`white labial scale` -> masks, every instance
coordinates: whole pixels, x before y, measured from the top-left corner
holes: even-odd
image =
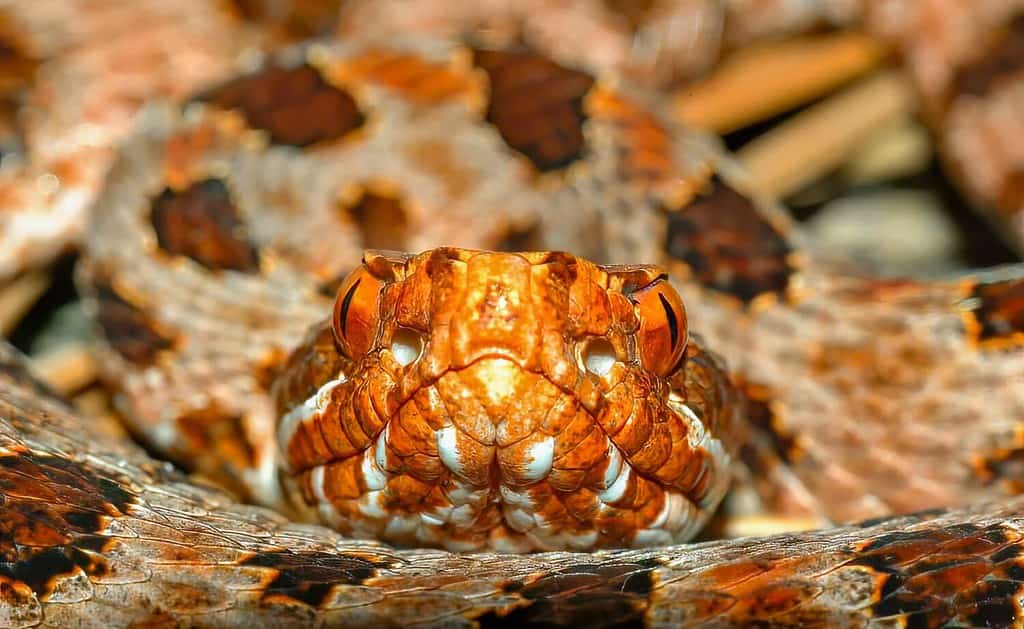
[[[365,484],[368,490],[373,491],[384,490],[387,480],[387,475],[378,463],[376,453],[376,446],[363,451],[361,465],[361,470]]]
[[[384,491],[369,491],[360,498],[359,507],[359,511],[368,518],[382,521],[389,517],[388,512],[381,507],[381,500],[384,494]]]
[[[385,426],[384,430],[379,434],[373,448],[374,462],[377,468],[385,472],[387,469],[387,443],[389,436],[389,427]]]
[[[503,485],[498,489],[502,498],[502,514],[509,527],[517,532],[524,533],[537,527],[538,523],[533,515],[537,507],[526,491],[518,491]]]
[[[464,470],[457,442],[457,429],[454,425],[449,424],[436,432],[437,445],[439,457],[444,465],[448,468],[451,473],[460,477]]]
[[[617,479],[621,471],[623,464],[623,459],[617,447],[609,440],[607,440],[607,452],[606,456],[607,464],[603,480],[603,488],[608,489]]]
[[[660,512],[647,528],[638,531],[634,539],[634,545],[641,546],[663,545],[668,543],[684,541],[688,539],[702,527],[706,518],[693,504],[687,497],[678,492],[666,492],[663,506]]]
[[[421,525],[421,521],[418,515],[400,515],[396,514],[389,519],[384,530],[385,535],[392,537],[407,537],[417,532]]]
[[[523,479],[527,481],[538,481],[546,477],[551,471],[553,464],[553,457],[555,446],[555,439],[552,437],[548,437],[535,443],[529,447],[529,455],[530,459],[522,473]]]
[[[253,488],[260,501],[271,506],[283,505],[285,500],[278,474],[278,464],[272,448],[268,449],[262,449],[258,464],[255,468],[246,472],[247,483]]]
[[[287,447],[295,433],[299,424],[310,420],[323,411],[329,402],[331,390],[344,383],[347,379],[344,375],[339,374],[338,378],[325,383],[312,395],[297,406],[288,411],[280,420],[278,426],[278,442],[283,450]]]
[[[620,463],[617,475],[607,488],[597,494],[598,498],[607,505],[618,501],[624,496],[627,489],[631,474],[630,467],[626,464]],[[606,471],[606,482],[609,474]],[[611,467],[611,463],[609,463],[609,472]]]
[[[326,469],[323,464],[312,469],[310,473],[310,487],[317,502],[316,508],[322,521],[334,526],[339,526],[341,523],[340,515],[326,495],[324,489],[324,482]]]
[[[731,458],[723,443],[708,432],[698,417],[676,394],[672,393],[669,397],[668,402],[669,407],[681,417],[688,424],[687,440],[691,449],[702,449],[708,452],[714,464],[715,481],[705,494],[699,503],[700,509],[711,510],[722,498],[727,488],[729,477],[727,469],[731,462]]]

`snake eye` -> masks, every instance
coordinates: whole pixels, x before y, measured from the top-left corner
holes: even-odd
[[[336,341],[343,354],[349,358],[354,360],[366,354],[372,347],[376,338],[379,322],[380,292],[383,282],[374,277],[365,267],[361,267],[347,277],[338,291],[333,314],[333,330]]]
[[[638,333],[638,350],[641,361],[645,369],[659,376],[669,376],[678,366],[687,342],[687,319],[681,297],[663,275],[653,282],[631,294],[630,298],[637,307],[640,320],[640,327]]]

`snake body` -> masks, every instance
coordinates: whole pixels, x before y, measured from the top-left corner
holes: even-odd
[[[288,467],[306,498],[330,498],[316,509],[331,525],[343,491],[313,481],[313,468],[335,463],[317,445],[286,445],[320,418],[281,422],[332,379],[355,374],[337,355],[347,347],[323,321],[352,294],[343,279],[368,246],[420,250],[451,240],[468,247],[562,249],[610,263],[659,262],[682,294],[689,326],[700,332],[688,349],[689,413],[666,414],[692,439],[699,424],[745,463],[739,479],[757,488],[765,509],[812,514],[828,521],[871,520],[817,532],[679,546],[521,555],[394,548],[294,522],[192,479],[77,416],[29,376],[20,359],[5,347],[0,364],[0,488],[3,498],[0,616],[10,626],[310,624],[459,626],[501,624],[678,625],[1005,625],[1020,616],[1022,509],[1019,468],[1024,279],[1017,268],[950,281],[879,280],[846,271],[807,245],[777,204],[754,193],[713,139],[682,129],[656,95],[605,74],[609,66],[532,38],[533,50],[504,40],[470,42],[368,35],[303,45],[269,57],[243,54],[243,75],[210,83],[228,69],[216,66],[182,104],[150,106],[120,150],[94,204],[77,278],[99,334],[104,372],[131,427],[150,447],[249,501],[281,504],[276,433],[283,433]],[[392,463],[420,441],[390,435],[385,471],[423,483],[430,462]],[[607,433],[645,481],[665,470],[623,444],[631,436]],[[936,84],[936,126],[961,102],[921,70],[923,91]],[[643,343],[612,338],[617,355],[645,368]],[[974,189],[983,198],[1006,197],[1008,173]],[[1009,3],[992,2],[972,24],[1000,23]],[[537,308],[540,323],[587,322],[584,312],[559,315]],[[733,374],[726,380],[702,352],[705,346],[723,354]],[[634,543],[650,521],[609,536],[613,545]],[[506,321],[499,349],[531,338]],[[649,88],[675,79],[634,70],[627,73]],[[680,527],[689,534],[718,497],[708,500]],[[478,306],[465,311],[525,316],[521,309]],[[446,544],[421,530],[395,541]],[[875,19],[852,4],[835,19]],[[487,378],[477,377],[467,391],[489,395]],[[381,527],[371,524],[339,524],[347,534]],[[240,23],[238,12],[197,23]],[[972,93],[1003,85],[1011,69]],[[493,258],[538,265],[534,255]],[[394,314],[414,328],[416,309]],[[356,494],[372,488],[363,469]],[[517,276],[494,268],[499,285]],[[423,295],[398,304],[433,303]],[[384,416],[379,406],[356,417]],[[535,534],[533,547],[555,545]],[[942,68],[966,63],[955,54]],[[426,279],[408,289],[430,291]]]

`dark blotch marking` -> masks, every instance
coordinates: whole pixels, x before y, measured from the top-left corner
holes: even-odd
[[[973,306],[971,310],[965,314],[968,331],[978,343],[1000,346],[1007,343],[1024,344],[1024,279],[1011,280],[975,285],[968,297]]]
[[[240,219],[230,193],[224,182],[218,179],[207,179],[193,184],[184,190],[177,191],[167,188],[153,201],[150,217],[160,247],[171,255],[186,256],[209,269],[255,273],[260,269],[257,248],[246,238],[244,225]]]
[[[706,287],[735,297],[746,303],[763,294],[783,295],[795,270],[787,259],[792,249],[786,238],[761,216],[751,201],[723,182],[715,178],[709,191],[681,210],[668,213],[666,250],[669,255],[685,263],[697,281]]]
[[[788,465],[793,463],[800,457],[801,449],[795,435],[783,430],[781,423],[775,416],[770,406],[772,393],[764,388],[749,385],[741,388],[746,400],[747,420],[760,442],[780,459]],[[762,470],[770,466],[770,462],[757,460],[766,458],[764,454],[758,455],[755,448],[746,448],[755,460],[748,462],[753,470]]]
[[[1020,561],[1020,541],[999,524],[984,526],[964,523],[912,531],[893,531],[874,538],[856,550],[854,558],[846,565],[865,567],[880,578],[877,597],[870,610],[873,617],[904,617],[908,626],[935,627],[950,623],[954,626],[1001,626],[1007,618],[1014,618],[1019,612],[1017,600],[1024,584],[1014,577],[1007,578]],[[934,512],[924,512],[918,520],[925,521],[935,516]],[[913,516],[909,517],[908,525],[914,522]]]
[[[205,408],[194,410],[178,417],[177,423],[179,438],[170,454],[188,471],[198,471],[215,480],[244,500],[251,500],[245,479],[246,471],[253,469],[258,465],[256,452],[247,433],[243,416],[213,404]]]
[[[583,125],[586,119],[583,107],[583,99],[594,83],[594,79],[585,73],[560,66],[545,57],[526,51],[474,50],[474,63],[488,74],[491,87],[486,119],[495,126],[508,145],[528,158],[539,171],[551,171],[570,165],[584,153]]]
[[[267,585],[261,597],[264,601],[277,597],[284,597],[302,602],[315,608],[321,605],[335,585],[360,585],[377,575],[379,569],[393,567],[390,560],[369,556],[350,554],[332,554],[320,551],[296,552],[283,550],[258,553],[242,562],[241,566],[256,566],[270,568],[277,571],[275,578]]]
[[[960,69],[953,80],[953,94],[964,94],[983,98],[990,90],[1004,80],[1009,79],[1024,70],[1024,15],[1019,15],[1011,22],[1003,33],[996,40],[988,52],[977,61]]]
[[[635,31],[641,26],[645,24],[651,16],[651,12],[655,5],[659,4],[658,0],[603,0],[602,4],[611,12],[625,20],[632,30]]]
[[[24,451],[16,454],[0,456],[0,501],[3,505],[0,515],[0,577],[24,583],[43,599],[50,594],[61,577],[72,576],[79,570],[90,576],[100,576],[109,573],[109,566],[99,553],[105,552],[109,540],[99,534],[107,518],[124,515],[134,502],[134,495],[125,488],[126,481],[105,477],[69,459]]]
[[[865,519],[855,523],[856,527],[867,528],[899,519],[904,519],[911,518],[918,522],[936,518],[948,512],[948,510],[944,508],[934,508],[917,511],[907,514],[888,515]]]
[[[302,63],[293,67],[271,63],[254,73],[232,80],[197,97],[199,101],[208,102],[225,109],[233,109],[239,111],[251,127],[265,131],[273,144],[299,147],[336,140],[361,127],[366,121],[354,98],[347,92],[327,82],[316,68]]]
[[[664,309],[669,326],[671,346],[674,348],[678,342],[679,336],[679,324],[672,308],[663,294],[659,292],[658,295],[659,300]]]
[[[1024,448],[1016,447],[1014,448],[1002,448],[978,457],[975,466],[975,471],[984,485],[991,485],[998,482],[1006,489],[1007,493],[1015,494],[1024,493]]]
[[[96,279],[93,284],[98,308],[97,321],[109,346],[126,360],[134,364],[142,366],[152,364],[158,353],[173,346],[173,340],[157,329],[150,316],[142,309],[132,304],[121,296],[111,284],[101,279]]]
[[[231,0],[243,17],[247,20],[276,28],[286,41],[296,41],[318,36],[330,34],[336,26],[343,2],[342,0],[291,0],[285,4],[275,0]]]
[[[362,248],[401,251],[408,249],[408,215],[400,199],[367,192],[363,192],[350,206],[342,208],[358,226],[362,239]]]
[[[603,565],[597,564],[581,565],[544,575],[527,582],[513,581],[506,586],[505,592],[517,594],[523,602],[509,610],[489,611],[476,619],[483,628],[531,626],[558,627],[562,626],[645,627],[645,613],[649,605],[649,595],[656,585],[657,561],[652,559],[637,562]]]

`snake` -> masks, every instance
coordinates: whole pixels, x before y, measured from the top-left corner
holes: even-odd
[[[110,160],[109,171],[56,185],[47,176],[22,192],[63,197],[65,208],[91,205],[84,232],[77,281],[97,333],[101,369],[134,440],[77,412],[38,380],[15,350],[0,345],[1,624],[5,626],[491,626],[509,623],[541,626],[1013,626],[1021,615],[1020,380],[1024,281],[1017,266],[944,280],[882,279],[856,272],[812,246],[778,203],[753,189],[713,138],[681,126],[647,88],[666,78],[629,71],[644,88],[594,69],[599,61],[516,41],[366,34],[241,55],[242,74],[201,64],[209,84],[146,107],[117,145],[71,146],[64,166]],[[749,486],[769,512],[812,514],[831,526],[810,532],[686,543],[711,516],[730,483]],[[195,22],[204,28],[252,16],[210,11]],[[195,48],[240,45],[203,30]],[[293,23],[252,40],[289,41]],[[140,37],[149,46],[181,45],[173,28],[168,38]],[[181,25],[155,6],[133,14]],[[15,164],[14,183],[39,164]]]

